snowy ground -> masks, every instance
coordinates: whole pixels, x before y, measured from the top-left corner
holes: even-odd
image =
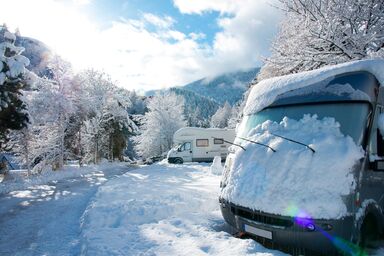
[[[70,168],[65,172],[46,175],[26,181],[14,174],[12,179],[0,186],[0,255],[284,255],[280,252],[268,250],[251,240],[242,240],[232,237],[230,228],[225,224],[220,214],[217,199],[220,176],[211,174],[209,166],[196,164],[182,165],[157,164],[141,168],[128,167],[124,164],[106,164],[76,170]]]
[[[129,167],[124,164],[110,164],[92,167],[93,171],[89,169],[80,171],[81,175],[69,174],[61,175],[58,181],[46,177],[39,181],[47,181],[46,184],[33,185],[27,188],[16,190],[0,196],[0,255],[207,255],[286,255],[278,251],[269,250],[252,240],[242,240],[231,237],[231,229],[224,222],[219,211],[218,198],[220,176],[211,174],[209,165],[199,164],[172,165],[162,163],[140,168]],[[377,255],[383,255],[384,250],[380,250]]]
[[[230,235],[231,230],[224,222],[219,211],[218,198],[220,176],[211,174],[208,165],[192,164],[178,165],[156,164],[143,168],[128,172],[120,178],[109,181],[100,188],[93,201],[85,212],[82,235],[83,242],[82,253],[88,255],[284,255],[279,252],[266,249],[252,240],[239,240]]]
[[[76,170],[72,168],[68,170],[24,181],[17,179],[10,180],[9,183],[4,182],[1,186],[1,191],[6,191],[15,188],[19,189],[0,196],[0,255],[79,255],[81,246],[80,236],[81,232],[80,222],[83,214],[89,202],[100,186],[108,180],[122,174],[128,170],[126,164],[110,164],[106,165],[89,167]]]

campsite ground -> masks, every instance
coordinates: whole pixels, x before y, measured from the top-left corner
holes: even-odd
[[[233,237],[231,228],[225,223],[221,216],[217,199],[219,188],[220,176],[211,173],[209,164],[199,164],[170,165],[164,162],[152,165],[136,168],[121,164],[106,164],[93,167],[78,175],[63,176],[56,179],[43,179],[39,182],[32,182],[30,186],[23,185],[12,186],[20,188],[0,195],[0,255],[285,255],[281,252],[267,249],[250,239],[238,239]]]

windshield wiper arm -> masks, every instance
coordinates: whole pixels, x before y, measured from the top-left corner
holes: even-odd
[[[302,145],[309,149],[310,150],[314,153],[315,153],[315,150],[313,148],[306,144],[292,139],[284,137],[280,135],[278,135],[270,132],[268,132],[272,135],[276,137],[278,137],[292,142],[297,144]]]
[[[274,152],[276,152],[276,150],[269,146],[265,144],[251,140],[246,138],[236,136],[238,137],[236,138],[240,138],[239,139],[247,141],[252,143],[255,144],[266,147],[270,149]]]
[[[222,141],[235,146],[239,147],[245,151],[247,150],[242,146],[238,144],[233,143],[229,141],[225,140],[221,138],[219,138],[211,137],[214,139],[222,140]]]

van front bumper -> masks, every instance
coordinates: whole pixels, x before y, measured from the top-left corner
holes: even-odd
[[[220,205],[222,214],[226,222],[238,231],[253,238],[267,247],[284,251],[296,255],[337,255],[341,253],[352,254],[358,251],[358,247],[350,242],[353,226],[353,219],[351,216],[336,220],[320,220],[299,219],[285,216],[270,214],[235,205],[220,198]]]

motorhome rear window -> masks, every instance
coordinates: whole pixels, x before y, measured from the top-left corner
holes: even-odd
[[[215,138],[214,140],[214,144],[224,144],[224,140],[221,138]]]
[[[208,139],[197,139],[196,142],[196,146],[199,147],[207,147],[209,146],[209,142]]]

